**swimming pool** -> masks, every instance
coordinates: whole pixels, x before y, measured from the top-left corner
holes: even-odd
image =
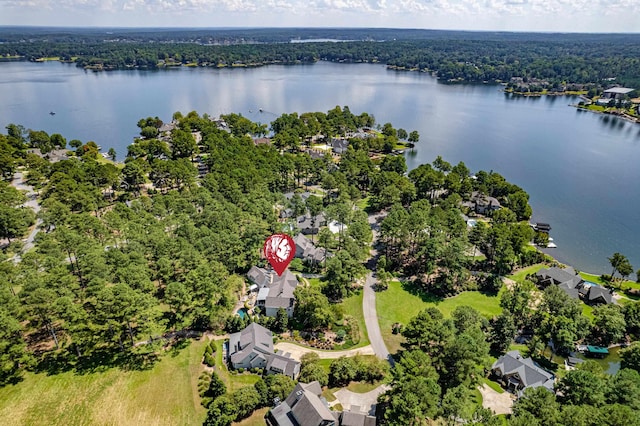
[[[599,284],[589,281],[587,281],[585,280],[583,284],[583,285],[588,286],[599,286]]]
[[[237,313],[242,319],[246,319],[248,317],[248,313],[246,308],[241,308],[241,309],[237,311]]]

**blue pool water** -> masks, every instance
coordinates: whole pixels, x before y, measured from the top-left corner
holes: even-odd
[[[246,308],[242,308],[236,313],[243,319],[245,319],[248,315]]]

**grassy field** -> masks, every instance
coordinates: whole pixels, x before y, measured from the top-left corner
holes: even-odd
[[[445,317],[450,317],[455,307],[466,305],[474,308],[487,317],[491,317],[500,314],[499,298],[495,296],[490,296],[477,292],[464,292],[451,298],[441,299],[411,287],[411,285],[401,283],[397,281],[392,281],[387,290],[381,292],[376,295],[376,307],[380,326],[383,338],[390,352],[395,354],[400,348],[404,338],[399,335],[393,335],[391,329],[393,324],[397,322],[405,325],[416,315],[421,311],[429,307],[437,307]]]
[[[582,314],[586,317],[592,321],[593,321],[594,317],[593,312],[593,307],[591,306],[581,302],[582,308]]]
[[[355,318],[358,323],[360,335],[360,342],[348,349],[362,347],[369,345],[369,341],[363,312],[363,291],[358,292],[360,293],[351,296],[343,300],[341,304],[345,315],[349,315]]]
[[[521,269],[514,273],[506,277],[518,282],[523,282],[527,275],[534,274],[547,266],[544,264],[537,264]]]
[[[245,419],[240,422],[235,422],[231,425],[244,426],[264,426],[265,422],[264,417],[269,410],[269,406],[255,411],[251,416]]]
[[[222,361],[222,357],[223,349],[222,351],[223,340],[215,340],[216,352],[216,372],[221,379],[225,383],[228,392],[232,392],[241,388],[254,385],[260,378],[258,375],[247,373],[238,374],[229,372],[226,366]]]
[[[201,406],[197,390],[198,377],[203,368],[200,362],[206,342],[193,342],[187,347],[174,353],[168,353],[151,369],[144,371],[124,371],[114,368],[98,373],[79,374],[67,372],[50,376],[43,374],[27,373],[23,382],[7,386],[0,389],[0,416],[3,425],[78,425],[83,424],[106,425],[201,425],[206,415],[206,410]]]

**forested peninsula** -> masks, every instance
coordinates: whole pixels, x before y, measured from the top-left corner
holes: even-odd
[[[452,420],[481,425],[612,425],[640,423],[640,346],[633,342],[640,333],[640,303],[630,299],[614,304],[607,289],[599,292],[604,302],[566,290],[548,277],[566,274],[584,284],[582,277],[537,250],[533,243],[546,244],[548,236],[531,228],[528,193],[496,172],[472,171],[463,163],[452,164],[439,157],[408,172],[402,150],[419,149],[423,142],[418,132],[378,123],[373,115],[335,106],[331,111],[282,114],[267,126],[234,113],[213,117],[195,112],[175,114],[169,122],[153,116],[138,120],[140,135],[129,147],[124,163],[115,162],[116,152],[102,155],[95,142],[74,140],[12,124],[0,136],[0,239],[4,260],[0,266],[0,417],[28,425],[47,415],[50,423],[155,423],[225,425],[250,417],[258,422],[302,384],[317,384],[326,400],[336,401],[339,389],[380,390],[375,415],[377,424],[402,425]],[[296,239],[296,257],[283,277],[293,282],[292,302],[272,308],[253,288],[269,268],[260,251],[267,236],[285,231]],[[288,349],[277,356],[299,371],[235,365],[224,345],[246,330],[266,330],[271,349]],[[497,373],[502,358],[530,356],[551,381],[544,386],[512,389]],[[623,369],[608,375],[599,361],[570,358],[576,344],[614,351],[621,344],[631,346],[619,352]],[[502,385],[521,397],[500,415],[484,405],[480,390],[504,395]],[[372,294],[381,336],[376,337],[364,311],[368,298]],[[628,275],[622,255],[617,254],[613,274]],[[378,337],[387,354],[387,359],[372,347]],[[334,402],[331,409],[341,417],[349,410]],[[564,369],[570,359],[579,364],[575,369]],[[305,355],[286,356],[293,349]]]
[[[32,28],[6,27],[0,30],[0,57],[7,59],[47,60],[52,58],[76,63],[79,67],[96,70],[133,69],[158,69],[177,66],[228,67],[251,67],[272,64],[309,64],[320,60],[350,63],[382,63],[395,70],[412,70],[432,73],[444,82],[511,83],[510,89],[517,92],[541,92],[546,90],[597,91],[615,84],[630,87],[640,87],[640,37],[636,34],[555,34],[369,29],[255,29],[229,30],[78,29]],[[321,42],[303,42],[314,40],[334,40]]]

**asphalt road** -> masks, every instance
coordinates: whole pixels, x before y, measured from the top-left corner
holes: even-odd
[[[40,206],[37,200],[37,195],[34,191],[33,187],[26,183],[22,172],[16,172],[11,184],[18,190],[26,192],[27,200],[23,206],[33,209],[36,214],[38,214],[40,210]],[[24,242],[22,253],[25,253],[34,247],[34,240],[39,230],[42,221],[38,218],[35,225],[31,230]],[[14,263],[19,263],[21,260],[21,254],[16,254],[13,258]]]
[[[365,322],[370,343],[377,357],[381,359],[387,359],[391,366],[394,367],[394,361],[386,347],[382,337],[377,315],[376,306],[376,299],[375,288],[377,281],[375,273],[375,266],[378,258],[378,254],[375,248],[377,242],[379,231],[378,220],[383,217],[381,214],[369,215],[368,220],[373,232],[373,247],[370,253],[371,256],[366,266],[370,270],[366,277],[364,288],[363,301],[363,310]]]

